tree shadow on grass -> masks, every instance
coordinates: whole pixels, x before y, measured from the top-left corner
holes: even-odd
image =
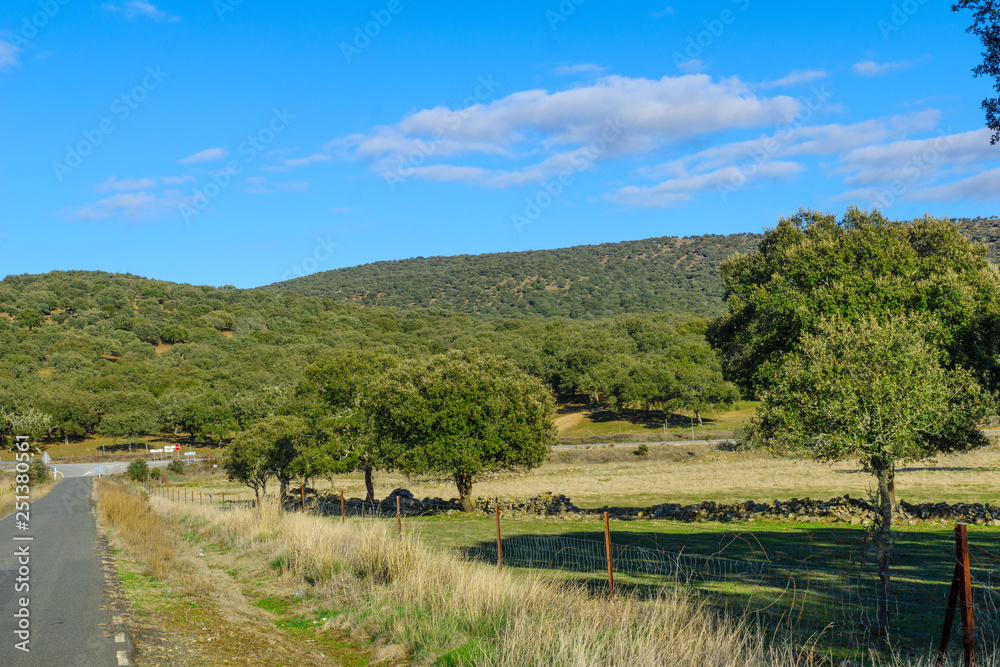
[[[873,546],[864,529],[823,527],[800,531],[707,531],[687,533],[668,533],[615,531],[612,523],[611,541],[617,592],[653,599],[666,586],[684,584],[693,595],[726,615],[749,619],[766,632],[816,638],[831,652],[848,646],[859,649],[873,645],[877,619],[877,565]],[[951,529],[897,533],[891,570],[893,581],[892,633],[897,649],[908,653],[923,651],[939,636],[954,565],[954,539]],[[510,535],[501,539],[504,566],[558,572],[557,577],[585,587],[595,595],[607,595],[607,564],[603,527],[572,532]],[[970,535],[974,571],[1000,571],[1000,531],[975,530]],[[467,558],[495,564],[497,560],[497,541],[487,540],[461,550]],[[1000,618],[981,618],[976,622],[982,641],[996,641],[1000,633]],[[989,594],[979,583],[973,595],[982,603]],[[980,614],[997,607],[981,604]]]

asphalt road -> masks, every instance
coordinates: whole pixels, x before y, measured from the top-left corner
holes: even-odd
[[[90,498],[92,480],[85,477],[86,471],[74,469],[46,496],[31,504],[27,530],[20,530],[16,523],[24,518],[12,514],[0,520],[0,663],[5,667],[35,666],[46,667],[99,667],[131,664],[128,655],[128,637],[122,625],[122,612],[111,607],[95,519]],[[28,653],[15,646],[25,638],[16,636],[20,619],[14,615],[22,612],[21,598],[27,598]],[[29,590],[18,592],[16,586],[29,585]],[[16,553],[27,548],[27,556]],[[27,576],[21,568],[26,560]]]
[[[56,462],[50,463],[48,467],[57,471],[60,479],[67,478],[93,477],[125,472],[130,462],[123,462],[79,463],[60,464]],[[166,460],[158,460],[146,462],[149,467],[165,467],[172,461]],[[17,464],[13,461],[2,461],[0,467],[9,471]]]

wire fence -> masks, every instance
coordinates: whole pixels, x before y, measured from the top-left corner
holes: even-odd
[[[671,584],[683,585],[715,607],[787,637],[789,631],[822,652],[846,654],[880,646],[877,565],[864,548],[848,554],[835,566],[827,567],[798,562],[776,562],[764,559],[742,559],[713,555],[701,555],[611,542],[611,556],[617,585],[639,590]],[[927,655],[938,648],[951,584],[951,570],[942,570],[939,576],[922,576],[912,568],[892,572],[889,638],[896,650]],[[607,554],[605,541],[548,534],[542,535],[527,534],[503,537],[501,549],[503,566],[557,570],[590,575],[591,585],[606,586]],[[971,568],[977,643],[986,648],[1000,642],[1000,558],[986,550],[973,548]],[[485,543],[465,550],[466,557],[496,564],[498,545]],[[953,542],[942,539],[941,549],[953,550]]]

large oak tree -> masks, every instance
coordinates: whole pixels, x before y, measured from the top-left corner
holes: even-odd
[[[389,375],[380,395],[378,419],[403,447],[395,465],[406,473],[433,473],[449,475],[455,482],[465,511],[473,510],[472,489],[474,482],[489,472],[532,469],[542,464],[555,438],[553,423],[554,401],[550,391],[543,383],[500,357],[472,351],[455,351],[408,362]]]

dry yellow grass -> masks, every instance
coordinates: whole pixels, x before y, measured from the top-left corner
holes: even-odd
[[[0,519],[14,510],[16,500],[14,475],[10,474],[0,474]],[[30,494],[30,502],[33,502],[47,495],[57,483],[47,479],[45,482],[36,485],[31,488]]]
[[[342,612],[328,625],[375,639],[383,656],[410,654],[417,664],[426,664],[447,655],[452,664],[501,665],[776,665],[807,664],[793,659],[791,647],[771,651],[747,627],[719,620],[675,588],[665,589],[658,599],[646,601],[627,596],[610,603],[579,588],[554,583],[538,575],[526,576],[460,560],[451,553],[426,547],[411,536],[398,539],[384,522],[351,522],[345,525],[309,515],[283,513],[273,504],[264,503],[260,509],[221,511],[216,507],[186,505],[156,498],[155,509],[174,521],[184,521],[241,553],[252,553],[264,561],[281,562],[282,576],[293,587],[315,582],[310,593]]]
[[[345,524],[305,514],[285,514],[273,503],[263,503],[261,508],[220,510],[218,506],[200,506],[153,497],[153,511],[172,525],[182,524],[201,538],[216,542],[239,562],[279,563],[280,573],[272,584],[290,590],[299,588],[336,612],[323,629],[349,632],[376,644],[375,658],[393,661],[408,657],[415,664],[488,665],[492,667],[531,665],[670,665],[783,666],[824,664],[805,647],[788,644],[769,647],[750,625],[721,618],[687,597],[682,586],[665,587],[654,600],[623,596],[611,602],[575,586],[546,579],[544,575],[497,571],[494,567],[463,561],[449,551],[426,546],[411,534],[397,539],[394,523],[356,520]],[[996,665],[989,655],[980,664]]]
[[[725,502],[786,500],[793,497],[823,499],[849,494],[853,497],[864,497],[873,480],[852,461],[829,464],[803,459],[778,458],[751,452],[705,451],[704,447],[693,446],[653,445],[647,458],[635,456],[633,448],[598,448],[554,453],[553,460],[530,472],[501,474],[474,484],[474,496],[527,498],[545,492],[568,495],[578,506],[626,505],[645,506],[668,502],[692,503],[707,500]],[[967,453],[941,456],[929,461],[902,466],[897,472],[896,483],[899,498],[911,502],[997,502],[1000,483],[1000,449],[992,447]],[[418,497],[457,497],[455,486],[449,478],[411,477],[393,473],[378,473],[375,478],[377,496],[383,497],[396,487],[407,488]],[[358,474],[335,477],[333,488],[343,488],[348,497],[364,497],[363,478]],[[329,480],[317,479],[313,486],[330,488]]]
[[[175,504],[162,498],[148,498],[143,491],[123,482],[105,480],[97,483],[95,491],[100,519],[113,544],[129,557],[129,562],[166,586],[169,595],[184,600],[185,611],[169,618],[171,641],[178,639],[177,634],[189,635],[175,643],[168,654],[158,645],[143,645],[142,638],[149,627],[141,628],[138,641],[140,650],[148,656],[156,653],[172,665],[188,665],[219,664],[236,656],[240,664],[253,665],[298,664],[331,665],[340,663],[275,631],[273,615],[249,602],[240,584],[219,567],[210,567],[203,554],[180,538],[178,524],[167,518]],[[132,603],[149,615],[166,613],[162,606],[149,600],[133,599]],[[132,596],[141,594],[132,589]]]

